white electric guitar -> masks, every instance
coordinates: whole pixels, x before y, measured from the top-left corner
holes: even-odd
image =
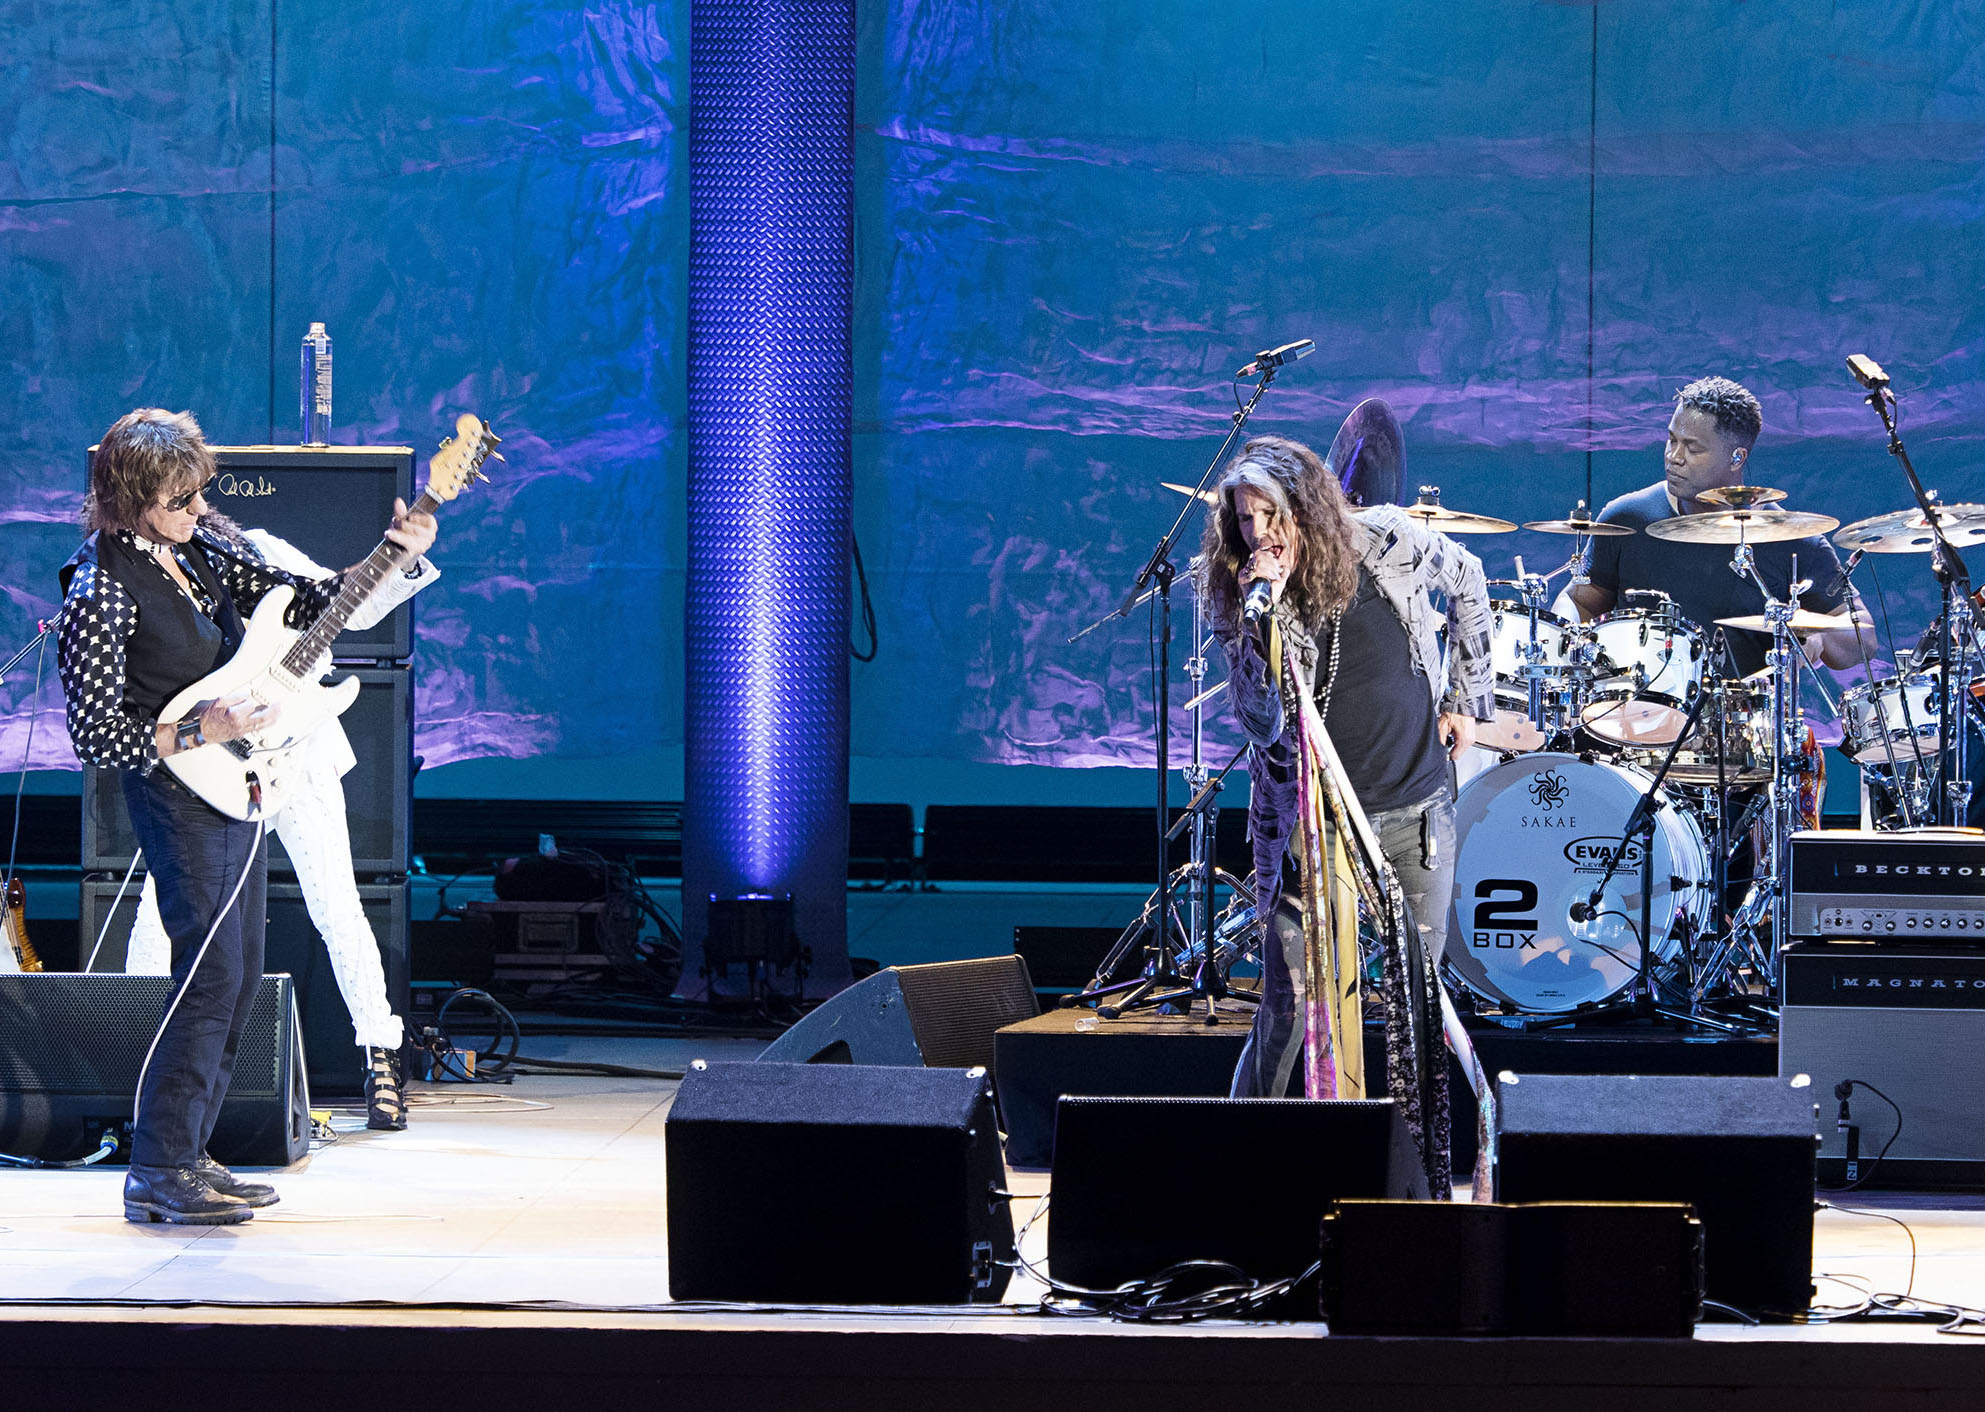
[[[284,807],[292,751],[322,722],[347,710],[358,693],[359,679],[348,676],[328,686],[323,683],[333,641],[351,617],[389,574],[399,571],[411,556],[405,549],[384,538],[363,562],[349,571],[334,602],[303,632],[287,628],[283,618],[295,594],[288,586],[277,586],[264,595],[245,626],[243,642],[226,664],[173,697],[159,717],[161,724],[175,724],[193,711],[198,703],[243,692],[256,703],[280,705],[279,716],[268,730],[171,754],[162,761],[182,783],[219,812],[241,821],[272,817]],[[480,469],[500,440],[479,417],[467,413],[458,418],[455,433],[430,460],[428,480],[412,511],[429,514],[483,476]]]

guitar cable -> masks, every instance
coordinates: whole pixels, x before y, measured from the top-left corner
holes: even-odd
[[[138,1127],[143,1088],[156,1048],[182,1000],[222,923],[235,907],[258,858],[267,827],[267,820],[258,816],[254,838],[247,852],[244,865],[227,900],[217,914],[186,973],[185,979],[177,988],[147,1049],[137,1077],[132,1110],[132,1125],[134,1130]]]
[[[103,922],[90,954],[82,969],[86,973],[92,972],[97,958],[115,918],[118,908],[128,891],[137,868],[144,859],[142,848],[134,848],[134,855],[117,893],[106,910]]]

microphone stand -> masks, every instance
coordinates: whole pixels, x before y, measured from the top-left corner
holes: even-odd
[[[1943,611],[1938,624],[1938,650],[1944,673],[1939,694],[1943,741],[1938,758],[1943,787],[1937,800],[1939,820],[1949,827],[1964,827],[1970,787],[1966,772],[1965,694],[1968,684],[1953,657],[1952,644],[1964,633],[1956,617],[1961,612],[1968,621],[1970,586],[1967,567],[1943,530],[1941,510],[1932,494],[1925,490],[1900,438],[1889,379],[1864,358],[1865,369],[1850,358],[1850,369],[1869,391],[1865,401],[1878,413],[1887,434],[1889,452],[1903,469],[1907,483],[1933,537],[1932,569],[1943,594]]]
[[[1695,730],[1710,692],[1699,688],[1692,699],[1685,721],[1653,778],[1641,795],[1609,857],[1607,868],[1583,904],[1574,904],[1572,922],[1576,925],[1603,915],[1603,892],[1620,868],[1635,835],[1641,835],[1641,919],[1637,970],[1629,1000],[1569,1017],[1567,1021],[1603,1018],[1642,1018],[1657,1016],[1681,1023],[1706,1023],[1726,1030],[1735,1028],[1659,1003],[1654,987],[1652,917],[1653,859],[1657,815],[1656,800],[1682,745]],[[1577,915],[1582,906],[1585,916]]]
[[[1111,618],[1126,618],[1152,585],[1159,603],[1154,697],[1155,721],[1157,886],[1152,906],[1154,920],[1141,979],[1119,985],[1089,988],[1067,1003],[1089,1003],[1119,991],[1125,993],[1109,1007],[1118,1014],[1134,1009],[1174,1005],[1205,997],[1210,1019],[1217,1021],[1214,1008],[1223,983],[1207,984],[1205,977],[1215,969],[1202,965],[1192,977],[1182,972],[1171,933],[1170,822],[1169,815],[1169,707],[1172,586],[1177,571],[1170,558],[1190,517],[1202,506],[1204,493],[1279,370],[1280,360],[1262,366],[1260,379],[1246,403],[1231,413],[1232,425],[1172,525],[1153,550],[1116,609],[1070,639],[1071,643]]]

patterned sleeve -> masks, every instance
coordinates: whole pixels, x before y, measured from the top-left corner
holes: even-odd
[[[1414,529],[1426,538],[1421,567],[1429,590],[1438,590],[1446,600],[1449,687],[1442,700],[1443,709],[1489,721],[1494,715],[1493,676],[1489,598],[1484,569],[1479,558],[1450,537],[1415,525]]]
[[[1227,659],[1227,681],[1236,721],[1247,738],[1257,746],[1270,746],[1280,738],[1285,728],[1285,706],[1279,686],[1270,681],[1268,663],[1260,634],[1242,627],[1221,640]]]
[[[318,580],[291,574],[242,552],[204,531],[200,537],[208,558],[240,613],[248,615],[270,590],[279,585],[291,587],[297,596],[285,615],[287,626],[301,629],[323,613],[335,599],[343,582],[343,573]]]
[[[149,772],[158,763],[154,721],[126,709],[126,648],[138,625],[138,606],[122,586],[93,562],[79,565],[66,594],[58,636],[58,670],[65,694],[68,729],[78,757],[87,764]]]

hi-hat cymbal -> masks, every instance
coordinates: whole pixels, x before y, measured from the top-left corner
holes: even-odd
[[[1698,498],[1701,502],[1731,509],[1744,510],[1786,500],[1786,491],[1759,486],[1733,485],[1706,490]]]
[[[1196,495],[1205,503],[1211,506],[1217,506],[1219,502],[1219,494],[1211,489],[1196,492],[1194,487],[1170,482],[1161,482],[1162,487],[1190,497]]]
[[[1834,542],[1843,549],[1879,553],[1927,552],[1934,547],[1935,539],[1921,510],[1910,509],[1852,523],[1834,536]],[[1939,522],[1947,539],[1957,548],[1985,541],[1985,504],[1954,504],[1939,507]]]
[[[1721,544],[1757,543],[1793,540],[1831,532],[1840,525],[1836,518],[1819,513],[1765,509],[1733,510],[1674,517],[1649,523],[1644,531],[1652,537],[1675,542]]]
[[[1494,534],[1512,532],[1518,527],[1514,522],[1488,516],[1451,510],[1439,504],[1439,487],[1421,486],[1418,501],[1403,508],[1406,514],[1441,532],[1451,534]]]
[[[1584,501],[1580,500],[1569,517],[1558,520],[1543,520],[1524,523],[1522,527],[1527,530],[1558,534],[1569,534],[1608,537],[1630,535],[1636,531],[1631,527],[1593,519]]]
[[[1817,613],[1800,607],[1792,615],[1789,626],[1793,632],[1851,631],[1857,626],[1849,616]],[[1770,634],[1772,626],[1768,616],[1762,614],[1715,619],[1716,623],[1724,626]],[[1872,627],[1872,621],[1863,617],[1859,625],[1864,631]]]

